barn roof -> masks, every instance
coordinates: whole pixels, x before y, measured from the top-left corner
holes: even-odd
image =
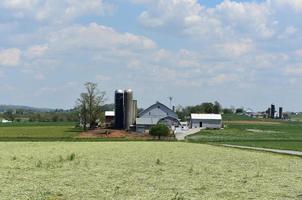
[[[164,110],[166,111],[164,112],[169,112],[172,116],[177,117],[177,114],[171,109],[165,105],[157,101],[157,102],[146,109],[142,111],[138,114],[139,116],[140,117],[144,115],[154,108],[159,107]]]
[[[191,119],[202,119],[200,120],[205,119],[211,119],[218,120],[222,120],[222,118],[221,114],[202,114],[192,113],[191,115]]]
[[[105,111],[105,116],[110,117],[114,117],[115,116],[115,112],[113,111]]]

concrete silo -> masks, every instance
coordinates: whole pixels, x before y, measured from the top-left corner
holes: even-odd
[[[121,90],[116,90],[115,93],[115,128],[118,129],[124,129],[124,92]]]
[[[135,124],[138,113],[137,112],[137,100],[133,100],[133,111],[132,115],[133,113],[132,118],[132,124]]]
[[[275,117],[275,105],[273,103],[271,106],[271,118],[274,119]]]
[[[283,107],[279,107],[279,119],[283,119]]]
[[[133,123],[133,91],[129,89],[124,91],[124,114],[124,129],[129,130],[130,130],[130,127]]]

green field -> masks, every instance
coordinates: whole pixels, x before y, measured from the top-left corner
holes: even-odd
[[[297,121],[302,122],[302,115],[290,115],[290,119],[293,121]]]
[[[302,158],[267,153],[246,151],[236,149],[212,146],[201,144],[166,142],[108,142],[104,143],[94,142],[87,143],[51,142],[35,143],[27,142],[18,143],[12,142],[8,143],[0,143],[0,199],[31,200],[37,200],[118,199],[152,199],[156,200],[163,199],[188,199],[192,200],[209,199],[277,199],[283,200],[290,199],[302,199]]]
[[[224,130],[203,130],[196,134],[187,137],[187,140],[191,142],[204,142],[230,144],[259,147],[271,148],[280,149],[297,150],[302,151],[302,122],[284,122],[277,124],[251,124],[253,123],[240,124],[229,122],[226,126]]]
[[[80,130],[74,128],[75,124],[76,123],[53,123],[49,122],[51,123],[21,123],[5,124],[1,124],[0,127],[0,141],[15,140],[43,139],[44,140],[49,138],[50,139],[58,139],[71,138],[79,134]]]

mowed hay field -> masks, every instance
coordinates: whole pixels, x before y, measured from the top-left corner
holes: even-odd
[[[302,199],[302,158],[266,153],[249,151],[199,144],[172,142],[82,142],[78,143],[58,142],[9,142],[0,144],[0,199],[30,200],[35,199],[47,200],[108,199],[172,199],[254,199]]]

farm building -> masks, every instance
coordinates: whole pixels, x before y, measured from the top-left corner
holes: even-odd
[[[114,126],[115,118],[115,112],[113,111],[106,111],[105,114],[105,124],[106,128],[112,128]]]
[[[172,128],[176,126],[180,126],[180,122],[179,122],[177,114],[172,110],[163,104],[159,102],[157,102],[154,104],[140,113],[138,118],[136,118],[136,128],[137,132],[144,132],[149,129],[153,126],[159,123],[163,123],[167,125],[168,127]]]
[[[218,129],[222,127],[222,116],[219,114],[196,114],[192,113],[190,119],[190,128],[209,128]]]
[[[1,123],[11,123],[13,122],[5,119],[3,119],[2,118]]]

